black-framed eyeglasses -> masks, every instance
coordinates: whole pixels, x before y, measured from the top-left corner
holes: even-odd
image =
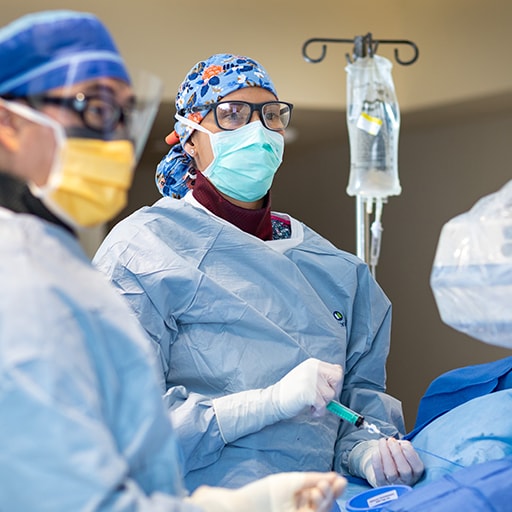
[[[201,106],[197,106],[187,112],[196,112],[208,109],[213,110],[216,125],[223,130],[234,130],[243,126],[250,122],[253,112],[257,111],[264,126],[270,130],[275,131],[280,131],[286,129],[290,122],[293,104],[279,101],[272,101],[260,103],[252,103],[244,101],[220,101]],[[179,115],[185,115],[187,111],[181,111]]]
[[[126,106],[122,106],[113,99],[107,96],[99,95],[92,95],[88,96],[81,92],[72,97],[61,97],[41,95],[32,96],[25,98],[29,105],[36,109],[44,105],[54,105],[66,108],[78,114],[84,125],[91,130],[101,133],[110,133],[115,131],[119,125],[127,128],[131,120],[134,108],[133,104]]]

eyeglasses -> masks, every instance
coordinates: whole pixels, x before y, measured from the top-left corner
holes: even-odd
[[[201,106],[197,106],[188,111],[196,112],[212,108],[216,124],[221,130],[234,130],[243,126],[249,123],[254,111],[258,112],[261,120],[265,127],[273,131],[280,131],[286,129],[290,121],[293,105],[286,102],[274,101],[259,103],[251,103],[244,101],[221,101]],[[185,115],[187,111],[181,111],[179,115]]]
[[[78,114],[85,126],[91,130],[102,133],[113,133],[119,125],[127,127],[130,122],[134,109],[134,105],[122,106],[115,102],[113,98],[97,95],[86,96],[84,93],[79,93],[72,97],[59,97],[39,95],[25,98],[30,105],[34,108],[38,108],[42,105],[54,105],[63,107],[72,111]]]

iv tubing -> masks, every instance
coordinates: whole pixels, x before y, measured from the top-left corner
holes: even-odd
[[[376,198],[375,200],[376,204],[374,221],[370,229],[371,231],[371,238],[370,257],[369,264],[372,271],[373,276],[375,277],[380,251],[382,236],[382,226],[381,222],[382,214],[383,202],[382,198]]]
[[[368,228],[368,215],[365,206],[365,199],[360,196],[356,196],[356,254],[362,261],[368,262],[368,243],[369,239]]]

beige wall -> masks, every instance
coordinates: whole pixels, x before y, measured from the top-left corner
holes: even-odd
[[[326,59],[321,64],[310,64],[304,61],[301,51],[304,41],[315,37],[348,39],[371,32],[376,39],[410,39],[418,45],[421,57],[412,67],[395,66],[394,78],[402,110],[410,110],[503,92],[512,89],[512,74],[509,49],[512,2],[506,0],[317,0],[313,2],[302,0],[197,0],[190,2],[167,0],[127,1],[120,0],[2,0],[0,23],[5,23],[22,14],[35,10],[54,8],[67,8],[91,11],[101,16],[111,29],[124,55],[132,67],[143,67],[162,76],[165,82],[166,100],[173,98],[177,86],[193,63],[217,51],[247,54],[261,61],[273,78],[282,97],[304,108],[341,109],[345,107],[345,53],[352,51],[351,45],[328,45]],[[392,58],[394,46],[380,45],[379,54]],[[409,55],[407,46],[401,54],[405,60]]]

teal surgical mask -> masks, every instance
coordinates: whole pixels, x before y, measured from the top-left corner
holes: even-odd
[[[209,135],[214,158],[208,167],[203,171],[203,175],[221,192],[230,197],[245,202],[251,202],[263,198],[271,187],[274,176],[282,160],[284,149],[284,138],[280,133],[267,129],[258,121],[252,122],[236,130],[213,133],[196,123],[176,114],[178,120],[194,129],[204,132]]]

